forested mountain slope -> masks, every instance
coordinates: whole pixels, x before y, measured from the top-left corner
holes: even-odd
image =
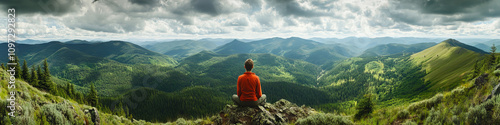
[[[462,79],[468,77],[472,70],[476,60],[482,60],[485,52],[454,40],[446,40],[434,46],[412,55],[397,54],[388,56],[364,57],[357,57],[344,60],[322,74],[318,81],[321,88],[332,94],[332,98],[338,102],[342,102],[361,98],[364,94],[371,93],[375,94],[378,101],[388,106],[397,103],[420,99],[429,97],[440,91],[449,91],[462,83]]]
[[[198,82],[204,81],[213,85],[222,84],[234,84],[236,81],[238,76],[245,72],[242,62],[247,59],[253,59],[255,63],[254,69],[252,71],[259,75],[261,81],[265,82],[282,81],[300,84],[311,85],[315,85],[316,77],[319,73],[321,71],[319,67],[313,64],[304,61],[286,58],[270,54],[244,54],[224,55],[218,54],[208,51],[204,51],[185,59],[175,68],[181,71],[194,75],[198,78],[203,78],[198,80]]]
[[[205,50],[212,50],[216,48],[217,44],[216,43],[211,41],[197,40],[177,40],[175,41],[163,42],[146,45],[144,47],[152,51],[153,51],[167,55],[168,55],[178,60],[179,60]]]
[[[47,59],[52,75],[56,77],[75,84],[79,86],[90,87],[90,83],[95,83],[101,94],[111,96],[119,94],[132,88],[132,84],[133,80],[142,79],[134,76],[138,76],[140,69],[150,69],[147,67],[171,67],[178,64],[175,60],[169,57],[146,49],[132,43],[120,41],[115,41],[91,43],[63,43],[55,41],[49,43],[37,44],[16,44],[16,55],[22,60],[26,60],[30,69],[32,65],[39,65],[43,59]],[[7,59],[6,55],[1,55],[0,58]],[[1,44],[7,47],[6,43]],[[7,48],[2,48],[5,52]]]
[[[143,120],[129,119],[125,117],[102,112],[94,107],[84,104],[87,101],[79,100],[75,100],[75,94],[66,95],[69,90],[63,92],[61,91],[58,93],[65,93],[65,97],[57,96],[38,88],[33,87],[32,83],[28,83],[23,80],[16,79],[15,88],[8,88],[8,86],[13,86],[7,82],[9,74],[3,69],[0,73],[0,124],[21,124],[26,125],[39,124],[43,124],[47,125],[52,124],[127,124],[152,124]],[[11,96],[11,92],[16,93]],[[7,113],[12,113],[11,116]],[[60,90],[64,90],[61,87]]]

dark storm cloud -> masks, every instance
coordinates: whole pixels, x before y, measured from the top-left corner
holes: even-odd
[[[192,7],[198,12],[200,13],[204,13],[212,16],[216,16],[220,14],[219,13],[217,10],[216,4],[217,4],[215,0],[192,0],[191,3]]]
[[[374,24],[371,26],[379,25],[377,26],[387,27],[395,24],[393,23],[396,22],[403,22],[408,24],[424,26],[429,26],[433,25],[433,21],[435,16],[429,16],[425,18],[424,19],[423,15],[418,12],[411,9],[404,9],[384,8],[380,8],[381,14],[390,17],[391,20],[385,19],[378,20],[374,20],[371,24]],[[384,17],[386,16],[382,16],[380,17]],[[395,21],[394,22],[390,22],[393,21]]]
[[[321,11],[323,10],[327,8],[329,8],[325,6],[325,3],[317,1],[312,3],[313,6],[320,8],[321,9],[307,9],[303,7],[299,4],[297,0],[269,0],[268,3],[269,4],[270,4],[272,8],[275,8],[277,12],[284,16],[291,16],[306,17],[310,17],[325,16],[329,15],[328,13]]]
[[[159,4],[159,0],[128,0],[132,3],[142,5],[154,6]]]
[[[408,24],[424,26],[439,25],[454,25],[459,22],[465,22],[484,21],[490,18],[496,17],[500,17],[500,0],[390,0],[390,6],[380,8],[380,11],[390,17],[394,21],[399,22],[403,22]]]
[[[476,7],[476,6],[490,2],[492,0],[404,0],[402,1],[408,4],[412,4],[419,8],[422,12],[426,13],[439,14],[449,15],[461,13],[465,13],[469,10],[468,9]]]
[[[0,0],[0,8],[2,8],[2,10],[5,10],[12,7],[16,9],[16,13],[21,14],[35,14],[37,13],[51,15],[57,15],[55,16],[63,15],[69,12],[73,12],[78,9],[77,8],[76,4],[80,3],[74,0]]]

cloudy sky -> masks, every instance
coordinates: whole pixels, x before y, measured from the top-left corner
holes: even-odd
[[[331,38],[340,38],[352,36],[363,37],[450,37],[500,38],[500,0],[99,0],[93,3],[94,0],[0,0],[1,15],[6,15],[7,8],[16,7],[17,29],[19,39],[40,39],[44,40],[59,39],[109,39],[132,40],[221,38],[253,38],[286,37],[294,36],[308,38],[316,37]],[[0,17],[4,25],[0,25],[0,32],[6,33],[7,23],[7,16]],[[6,34],[0,36],[0,38],[6,39]]]

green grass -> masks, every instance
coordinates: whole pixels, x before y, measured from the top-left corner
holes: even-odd
[[[500,122],[499,112],[500,106],[500,98],[496,96],[485,102],[483,101],[491,92],[494,86],[500,82],[500,78],[498,76],[490,75],[485,79],[489,80],[483,85],[477,87],[474,83],[474,79],[470,80],[464,80],[464,82],[453,89],[441,91],[432,97],[419,101],[408,101],[405,103],[394,104],[390,106],[377,106],[376,110],[372,113],[370,117],[355,122],[359,124],[400,124],[404,123],[411,124],[499,124]],[[478,72],[483,73],[490,72],[495,70],[495,67],[487,70],[481,70]]]
[[[51,94],[44,91],[41,91],[22,80],[16,80],[16,89],[7,89],[7,72],[2,70],[0,73],[0,86],[2,86],[0,89],[0,103],[7,103],[6,97],[8,97],[6,92],[16,90],[16,104],[20,107],[22,112],[15,112],[16,117],[12,117],[3,119],[4,117],[8,117],[4,113],[11,110],[7,110],[5,105],[1,106],[0,124],[5,124],[7,121],[7,119],[14,124],[41,124],[43,117],[46,117],[48,121],[52,124],[83,124],[84,119],[90,119],[90,116],[85,114],[84,111],[89,109],[93,107],[83,104],[77,103],[73,100],[66,99],[59,96],[55,96]],[[100,116],[101,124],[111,124],[110,121],[115,121],[114,124],[153,124],[142,120],[132,120],[114,115],[106,114],[108,113],[99,112]]]
[[[424,79],[431,82],[430,87],[430,91],[437,91],[448,90],[452,89],[461,83],[461,79],[465,77],[464,74],[471,70],[476,60],[482,59],[481,54],[461,47],[449,45],[446,41],[428,49],[422,51],[411,56],[413,62],[418,65],[422,65],[427,74]]]

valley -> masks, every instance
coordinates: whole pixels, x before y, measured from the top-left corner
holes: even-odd
[[[48,62],[52,81],[59,87],[74,85],[77,92],[86,95],[91,92],[91,85],[96,90],[100,101],[95,107],[103,113],[152,122],[173,122],[180,118],[192,119],[205,118],[215,115],[227,104],[232,104],[229,97],[236,92],[236,78],[244,72],[243,61],[250,58],[254,60],[256,65],[253,70],[261,79],[263,92],[268,96],[268,102],[275,102],[281,99],[286,99],[298,105],[306,105],[323,112],[340,114],[350,116],[356,114],[356,107],[368,94],[376,105],[374,114],[386,109],[395,109],[417,103],[444,93],[444,102],[452,102],[458,99],[471,100],[460,106],[467,107],[479,102],[476,98],[471,99],[472,95],[481,99],[498,81],[498,76],[489,74],[486,85],[478,86],[478,90],[463,90],[472,87],[472,82],[483,73],[495,74],[499,58],[488,62],[490,54],[486,51],[453,39],[448,39],[434,42],[427,39],[412,39],[402,43],[383,42],[379,39],[369,39],[365,46],[355,46],[366,42],[354,42],[350,43],[334,42],[330,39],[321,39],[322,42],[295,37],[288,38],[272,38],[250,41],[233,40],[224,44],[207,40],[180,40],[168,42],[159,42],[140,46],[130,42],[122,41],[91,42],[77,41],[62,42],[56,41],[33,44],[17,44],[17,55],[20,60],[26,60],[29,68],[33,65],[42,65],[45,58]],[[386,121],[381,117],[393,117],[395,110],[390,113],[357,120],[361,124],[375,120],[385,122],[405,121],[400,117]],[[73,100],[72,105],[80,103],[73,97],[67,95],[66,99]],[[432,107],[444,108],[450,104],[448,103]],[[431,109],[418,109],[418,111],[428,113]],[[7,59],[7,55],[0,55],[0,59]],[[453,93],[460,88],[464,93]],[[415,115],[405,119],[417,119]],[[429,120],[422,120],[413,122],[422,123]],[[54,96],[49,98],[58,98],[63,95]],[[449,99],[450,95],[459,98]],[[411,110],[409,115],[417,111]]]

